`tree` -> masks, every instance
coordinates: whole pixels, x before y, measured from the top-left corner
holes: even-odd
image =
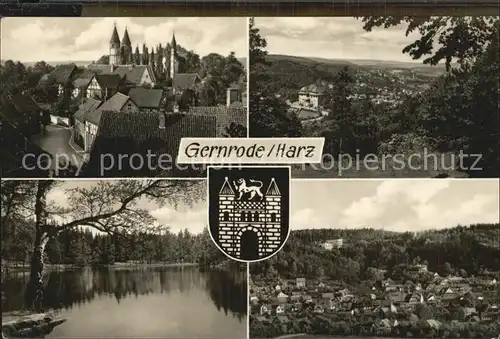
[[[108,65],[109,63],[109,55],[102,55],[96,62],[96,64],[103,64]]]
[[[242,138],[247,137],[247,128],[244,126],[240,124],[232,122],[230,125],[225,128],[225,132],[223,136],[225,137],[232,138]]]
[[[251,137],[301,137],[302,127],[301,123],[296,114],[288,112],[288,108],[285,102],[273,93],[267,93],[265,90],[266,73],[267,61],[265,60],[267,43],[265,39],[261,37],[259,30],[255,25],[255,19],[250,17],[249,30],[249,36],[250,92],[249,100],[250,110],[250,122],[249,131]]]
[[[156,57],[154,53],[154,49],[152,49],[151,52],[149,59],[149,65],[151,66],[152,70],[156,75],[156,61],[155,59]]]
[[[142,56],[141,60],[142,60],[141,64],[144,65],[148,65],[149,63],[149,56],[148,49],[145,44],[143,44],[142,49]]]
[[[461,66],[472,64],[478,59],[489,46],[490,42],[494,40],[497,35],[498,24],[499,20],[498,17],[486,17],[482,16],[464,17],[460,16],[454,17],[413,17],[409,16],[403,17],[386,16],[382,17],[370,17],[362,17],[364,25],[363,29],[369,32],[376,27],[380,27],[389,28],[403,24],[407,24],[407,28],[405,34],[407,36],[416,30],[420,33],[421,38],[408,45],[403,49],[403,53],[409,54],[413,59],[417,60],[427,56],[423,61],[424,64],[435,65],[444,60],[448,70],[452,69],[452,62],[458,61]],[[435,50],[436,42],[439,42],[439,47]]]
[[[443,269],[444,274],[447,276],[451,275],[455,272],[454,271],[450,263],[449,262],[445,262]]]
[[[141,62],[141,55],[139,51],[139,46],[136,46],[134,54],[134,64],[139,65],[143,64]]]
[[[152,180],[137,181],[101,181],[96,185],[89,188],[75,188],[67,190],[68,198],[71,207],[62,209],[47,204],[47,194],[60,182],[56,182],[48,180],[36,181],[36,188],[32,197],[32,208],[35,212],[34,235],[30,268],[30,279],[27,290],[27,297],[34,310],[43,312],[43,259],[48,241],[67,231],[77,229],[81,226],[91,227],[103,233],[124,236],[140,231],[152,232],[159,226],[154,223],[154,219],[148,211],[139,207],[137,203],[140,198],[155,202],[161,206],[168,203],[174,206],[181,200],[191,203],[201,196],[204,189],[198,182],[184,181]],[[50,220],[55,216],[61,217],[65,222],[61,224],[57,224]],[[8,201],[9,196],[2,191],[2,200]],[[10,213],[22,213],[21,207]],[[89,250],[82,244],[82,254]]]
[[[364,30],[370,31],[375,27],[391,27],[404,23],[408,25],[406,35],[418,29],[421,38],[403,48],[403,53],[407,53],[415,59],[425,58],[422,63],[435,65],[444,60],[448,73],[435,81],[414,106],[419,126],[423,131],[425,137],[430,138],[436,145],[438,151],[480,155],[481,159],[475,168],[471,168],[477,158],[473,156],[467,157],[461,165],[471,177],[489,177],[496,176],[500,165],[500,157],[496,150],[500,142],[500,133],[497,127],[500,122],[498,111],[498,77],[496,76],[500,71],[498,36],[500,21],[498,17],[364,17]]]

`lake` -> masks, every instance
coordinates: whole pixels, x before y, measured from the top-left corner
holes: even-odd
[[[48,272],[45,277],[45,292],[44,303],[47,311],[52,310],[60,317],[67,318],[67,322],[57,327],[48,337],[116,337],[209,338],[246,338],[247,284],[245,272],[212,271],[203,271],[196,267],[164,267],[162,268],[87,268]],[[3,305],[3,312],[25,309],[24,292],[28,282],[28,273],[15,272],[7,275],[3,283],[4,298]]]

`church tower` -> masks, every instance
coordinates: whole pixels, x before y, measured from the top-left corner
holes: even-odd
[[[121,51],[123,58],[124,64],[132,64],[132,57],[131,59],[132,53],[132,47],[130,38],[128,32],[127,27],[125,27],[125,30],[123,38],[121,42]]]
[[[177,46],[175,37],[175,33],[174,33],[172,38],[171,45],[170,68],[170,78],[173,79],[178,72]]]
[[[115,65],[119,64],[120,60],[120,41],[115,23],[110,41],[109,62],[110,65]]]

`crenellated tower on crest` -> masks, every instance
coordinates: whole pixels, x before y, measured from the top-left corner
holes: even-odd
[[[259,200],[237,200],[235,191],[232,187],[227,176],[219,192],[219,229],[218,240],[223,250],[229,254],[236,257],[240,257],[242,251],[245,246],[245,239],[252,238],[256,239],[258,249],[256,255],[262,257],[276,252],[284,239],[281,239],[281,224],[282,218],[281,193],[276,182],[275,178],[271,178],[269,185],[263,198]]]

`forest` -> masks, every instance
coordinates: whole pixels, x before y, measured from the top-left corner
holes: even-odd
[[[64,231],[49,240],[45,248],[45,263],[51,265],[61,265],[78,267],[95,266],[106,266],[125,263],[146,265],[155,264],[197,264],[201,266],[212,267],[219,266],[227,261],[227,257],[219,251],[213,243],[206,228],[202,234],[191,234],[188,229],[174,233],[167,231],[157,234],[138,232],[134,234],[123,234],[117,233],[109,234],[94,232],[87,228]],[[15,230],[11,229],[4,230],[2,237],[2,261],[8,262],[10,266],[29,266],[33,241],[33,224],[27,222],[26,225],[18,224]]]
[[[277,275],[290,278],[301,276],[312,278],[325,277],[348,283],[355,283],[372,278],[373,268],[387,271],[390,277],[393,272],[400,272],[403,266],[415,263],[424,263],[428,265],[429,270],[444,276],[451,274],[476,275],[500,271],[500,251],[498,241],[498,235],[500,231],[500,224],[482,224],[478,225],[462,226],[440,230],[433,230],[415,233],[411,232],[399,233],[368,228],[352,230],[340,229],[317,229],[292,231],[283,249],[276,255],[268,260],[250,265],[251,275],[267,276],[272,277]],[[342,238],[344,243],[342,248],[329,251],[322,248],[320,244],[330,239]]]
[[[318,70],[318,63],[307,63],[281,59],[278,63],[268,57],[266,39],[260,33],[254,19],[250,20],[250,136],[255,137],[325,137],[324,153],[336,156],[340,154],[361,155],[373,154],[386,155],[402,154],[406,156],[426,150],[440,154],[478,154],[482,157],[473,167],[474,157],[465,158],[460,167],[470,177],[497,177],[500,172],[500,156],[496,150],[500,144],[498,105],[498,79],[496,75],[500,72],[498,40],[499,17],[444,17],[440,18],[388,17],[360,17],[360,24],[368,33],[376,27],[385,28],[406,24],[409,32],[418,31],[422,37],[404,48],[402,52],[430,66],[445,64],[446,72],[430,81],[428,89],[406,95],[396,107],[375,104],[368,100],[355,100],[355,79],[352,65],[328,65]],[[325,105],[332,113],[318,121],[303,126],[295,112],[290,112],[284,96],[292,96],[302,85],[321,80],[331,81],[333,86],[327,94]],[[440,41],[442,46],[434,48],[425,41]],[[442,25],[450,25],[449,30],[441,30]]]
[[[13,181],[2,181],[1,193],[2,211],[2,270],[19,262],[27,267],[30,273],[27,294],[32,310],[43,311],[43,272],[46,264],[63,264],[79,266],[106,266],[124,262],[143,265],[156,263],[167,264],[190,263],[205,266],[216,266],[225,267],[232,263],[214,246],[206,227],[203,233],[195,235],[185,230],[173,235],[168,225],[160,224],[151,211],[140,204],[152,204],[158,208],[166,206],[174,209],[181,204],[188,208],[203,201],[206,196],[206,184],[200,181],[143,179],[137,180],[99,181],[89,185],[76,185],[72,182],[45,180]],[[61,194],[65,205],[55,201],[48,196],[52,193]]]
[[[274,287],[279,283],[282,292],[291,297],[286,299],[283,314],[260,315],[259,302],[253,307],[250,319],[250,336],[254,338],[269,338],[302,333],[319,336],[346,336],[403,338],[494,338],[500,329],[496,300],[500,297],[500,289],[496,281],[500,267],[498,239],[500,224],[477,224],[468,226],[459,226],[447,229],[399,233],[369,228],[352,230],[340,229],[316,229],[292,231],[284,249],[267,261],[250,264],[251,283],[250,292],[256,294],[261,303],[280,304]],[[326,249],[321,245],[329,239],[344,239],[340,248]],[[305,278],[306,286],[300,288],[294,283],[298,277]],[[460,290],[460,283],[446,282],[446,277],[460,281],[468,290]],[[329,295],[334,296],[328,305]]]

